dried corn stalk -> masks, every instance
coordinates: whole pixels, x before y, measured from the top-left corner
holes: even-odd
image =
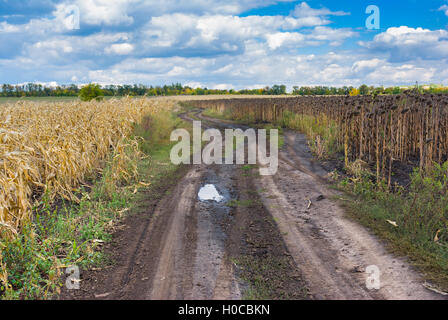
[[[22,223],[29,221],[32,204],[46,191],[51,199],[58,197],[76,201],[75,190],[83,181],[86,175],[98,170],[112,152],[115,156],[116,178],[129,179],[136,176],[136,168],[128,168],[127,154],[123,151],[131,144],[138,156],[136,141],[129,142],[128,138],[132,131],[133,125],[141,120],[144,115],[155,113],[170,104],[165,100],[139,99],[123,99],[100,102],[44,103],[21,102],[11,105],[0,105],[0,231],[6,231],[10,234],[15,234]]]

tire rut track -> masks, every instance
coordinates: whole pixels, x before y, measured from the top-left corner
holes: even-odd
[[[381,243],[361,226],[345,217],[343,211],[335,201],[330,199],[339,192],[328,189],[329,182],[326,178],[327,173],[313,158],[307,146],[305,136],[289,130],[284,130],[285,145],[279,154],[279,170],[275,176],[261,176],[256,180],[269,193],[262,192],[258,193],[264,205],[275,219],[285,241],[287,247],[308,284],[312,297],[318,299],[443,299],[444,297],[428,290],[422,285],[423,281],[420,275],[402,258],[395,257],[387,252]],[[368,265],[377,265],[381,271],[380,278],[381,286],[380,290],[368,290],[366,284],[367,275],[364,271]],[[213,120],[199,114],[198,117],[211,121]],[[314,201],[318,197],[324,197],[319,201]],[[220,123],[219,119],[213,122]]]
[[[359,225],[345,218],[343,211],[331,197],[337,193],[329,189],[324,170],[307,154],[304,136],[290,131],[285,131],[285,145],[279,154],[279,169],[275,176],[242,175],[242,165],[203,165],[187,166],[184,174],[171,191],[137,216],[128,218],[128,229],[121,231],[122,243],[118,243],[111,249],[119,252],[119,262],[105,274],[89,276],[84,292],[69,298],[90,299],[97,296],[101,299],[241,299],[249,289],[248,284],[260,278],[265,279],[264,298],[304,299],[306,286],[313,299],[438,299],[443,298],[422,287],[420,277],[406,262],[387,253],[380,242]],[[195,109],[178,115],[185,121],[202,120],[204,128],[239,128],[246,130],[247,126],[202,116],[202,110]],[[214,184],[225,199],[250,204],[230,207],[224,203],[202,202],[197,199],[198,189],[205,184]],[[381,279],[383,285],[379,291],[366,289],[364,268],[371,263],[379,266],[382,272]]]

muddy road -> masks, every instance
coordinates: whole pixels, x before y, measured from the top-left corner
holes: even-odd
[[[422,277],[403,259],[392,256],[376,238],[359,225],[346,218],[343,211],[334,198],[338,196],[326,183],[327,172],[313,159],[303,135],[290,131],[284,131],[285,143],[279,153],[279,167],[275,176],[259,176],[257,167],[244,165],[192,165],[179,168],[177,179],[159,188],[160,198],[149,194],[136,213],[125,219],[123,228],[114,235],[114,241],[106,250],[112,254],[114,262],[111,266],[98,270],[83,271],[82,275],[81,290],[63,291],[62,299],[310,299],[441,299],[446,298],[424,287]],[[245,128],[240,125],[203,116],[199,109],[180,114],[186,121],[201,120],[203,128]],[[380,289],[368,289],[366,285],[368,267],[373,265],[379,269]]]

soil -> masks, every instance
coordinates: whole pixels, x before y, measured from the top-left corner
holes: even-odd
[[[176,176],[146,194],[138,209],[126,218],[121,229],[114,234],[112,243],[105,248],[113,263],[99,270],[81,270],[81,290],[63,290],[60,299],[218,299],[222,300],[243,299],[444,299],[445,297],[425,288],[421,276],[402,258],[396,257],[387,252],[380,241],[358,224],[346,218],[343,210],[334,199],[338,194],[328,186],[327,177],[328,171],[311,155],[304,135],[286,129],[284,133],[285,143],[279,154],[279,169],[275,176],[259,176],[258,169],[240,165],[195,165],[179,167]],[[245,128],[241,125],[202,116],[200,109],[180,114],[185,121],[203,119],[202,128]],[[200,201],[197,196],[200,188],[207,184],[213,184],[224,199],[220,201]],[[380,273],[380,289],[366,289],[367,270],[370,265],[378,266]]]

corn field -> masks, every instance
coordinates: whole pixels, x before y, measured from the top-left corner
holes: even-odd
[[[391,181],[392,165],[394,161],[418,163],[419,167],[423,169],[431,167],[434,162],[442,163],[448,159],[448,96],[420,93],[409,91],[401,95],[339,97],[341,96],[311,96],[288,98],[263,98],[192,101],[191,104],[201,108],[209,108],[221,113],[226,112],[231,114],[234,119],[250,119],[254,121],[280,123],[284,116],[291,113],[304,117],[312,117],[316,123],[329,123],[329,121],[336,123],[337,129],[334,137],[338,146],[344,151],[345,164],[358,159],[365,161],[375,167],[377,179],[382,178]]]
[[[131,145],[138,153],[137,142],[129,139],[135,123],[139,122],[144,115],[154,113],[163,108],[161,101],[145,99],[122,99],[102,102],[44,103],[23,102],[0,106],[0,231],[5,231],[9,234],[16,234],[22,224],[30,220],[32,208],[45,193],[51,201],[58,197],[77,202],[76,192],[88,174],[98,172],[112,153],[116,166],[117,178],[128,179],[136,175],[136,168],[129,170],[126,166],[125,149]]]

